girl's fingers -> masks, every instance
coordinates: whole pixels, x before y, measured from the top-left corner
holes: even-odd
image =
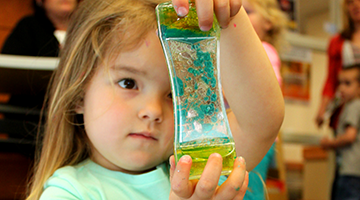
[[[197,184],[196,187],[194,195],[194,199],[202,200],[203,199],[212,199],[217,188],[222,169],[222,159],[221,155],[217,153],[212,153],[209,157],[206,165],[200,179]]]
[[[246,170],[245,179],[242,186],[241,187],[239,193],[234,199],[235,200],[243,200],[244,197],[246,193],[249,181],[249,174]]]
[[[197,0],[195,1],[200,30],[207,31],[211,29],[213,22],[213,14],[215,13],[219,23],[222,28],[226,28],[228,26],[230,19],[238,13],[240,9],[242,4],[241,0]],[[189,0],[172,0],[172,3],[178,16],[183,17],[187,15],[189,11]]]
[[[194,183],[193,181],[189,181],[190,167],[191,169],[192,162],[191,157],[187,155],[185,155],[180,158],[174,170],[170,170],[170,172],[171,190],[178,196],[182,198],[190,198],[192,195],[194,191]],[[174,159],[173,155],[170,159],[170,163]],[[173,166],[170,167],[173,168]],[[174,161],[173,164],[175,163]]]
[[[170,182],[172,182],[172,178],[175,170],[175,159],[173,154],[172,157],[171,155],[169,159],[170,169]]]
[[[240,0],[230,0],[230,16],[231,18],[235,16],[239,11],[240,10],[242,5],[242,1]]]
[[[247,188],[247,182],[245,186],[246,174],[246,166],[244,158],[240,157],[239,157],[235,159],[233,169],[231,173],[227,179],[219,188],[215,199],[219,200],[234,199],[239,199],[239,197],[242,197],[242,193],[246,194],[245,193]]]
[[[219,23],[220,27],[225,28],[228,26],[230,19],[230,4],[228,0],[215,0],[214,3],[214,8],[215,14]]]
[[[189,10],[189,1],[187,0],[172,0],[172,3],[176,12],[179,15],[177,16],[183,17],[187,15]]]
[[[196,0],[196,8],[198,17],[199,25],[200,29],[203,31],[207,31],[211,29],[212,27],[213,22],[214,6],[213,0]]]

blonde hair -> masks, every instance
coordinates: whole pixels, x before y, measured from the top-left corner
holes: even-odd
[[[355,31],[355,26],[354,22],[351,17],[347,8],[347,6],[348,0],[342,0],[342,19],[343,25],[341,33],[341,36],[345,39],[351,40],[352,38],[352,36]]]
[[[46,112],[46,119],[45,128],[43,134],[39,134],[39,138],[42,138],[42,146],[38,147],[42,151],[37,154],[33,177],[29,185],[30,189],[27,199],[39,199],[43,191],[43,187],[47,179],[58,169],[64,166],[77,164],[90,156],[90,145],[83,126],[82,116],[77,115],[75,111],[77,106],[81,106],[84,95],[84,91],[96,69],[100,64],[106,66],[110,59],[122,51],[129,50],[136,47],[146,35],[150,31],[155,31],[156,25],[155,7],[162,0],[87,0],[80,3],[79,7],[74,13],[70,22],[65,43],[64,48],[60,54],[60,61],[58,67],[55,71],[50,84],[48,93],[44,105],[48,105]]]
[[[280,8],[277,0],[248,0],[249,3],[254,6],[255,9],[267,20],[272,24],[272,28],[266,32],[266,34],[263,40],[271,44],[279,51],[281,50],[280,46],[281,47],[284,41],[283,36],[287,22],[288,21],[286,16]]]

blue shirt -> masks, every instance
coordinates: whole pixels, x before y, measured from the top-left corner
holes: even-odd
[[[169,171],[166,163],[161,164],[154,170],[150,172],[138,175],[133,175],[107,169],[95,163],[89,159],[88,159],[75,166],[68,166],[58,169],[47,181],[44,186],[44,191],[39,200],[56,199],[65,199],[69,200],[73,199],[92,200],[112,200],[116,199],[127,200],[141,199],[150,200],[156,200],[169,199],[170,190]]]

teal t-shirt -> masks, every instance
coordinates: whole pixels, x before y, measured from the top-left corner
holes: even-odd
[[[112,200],[116,199],[127,200],[141,199],[148,200],[164,200],[169,198],[170,191],[169,170],[166,163],[161,164],[154,170],[145,174],[135,175],[128,174],[116,171],[109,170],[95,163],[89,159],[88,159],[75,166],[68,166],[58,169],[47,181],[44,186],[44,191],[39,200],[67,199],[66,200],[78,199],[87,200]]]
[[[250,172],[249,173],[249,180],[248,189],[244,197],[244,200],[265,200],[265,194],[266,186],[264,186],[263,181],[266,182],[267,176],[267,172],[269,168],[275,157],[275,142],[260,163]]]
[[[272,163],[274,159],[275,155],[275,142],[260,163],[250,172],[249,173],[249,179],[248,188],[245,195],[243,200],[265,200],[265,189],[266,189],[262,181],[266,182],[267,172],[269,167]],[[220,178],[219,185],[226,181],[227,177],[225,176],[221,176]]]

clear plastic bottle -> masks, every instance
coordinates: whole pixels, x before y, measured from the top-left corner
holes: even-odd
[[[171,82],[174,108],[175,126],[175,130],[174,153],[176,162],[184,155],[190,155],[193,162],[190,174],[190,179],[195,179],[200,177],[206,164],[208,157],[213,153],[219,153],[223,158],[223,166],[222,175],[228,175],[232,170],[233,162],[236,157],[235,146],[228,122],[222,92],[220,81],[219,58],[219,50],[220,28],[214,16],[213,26],[210,30],[205,32],[200,30],[194,3],[190,2],[189,14],[185,17],[178,17],[172,4],[168,3],[159,4],[156,9],[159,33],[160,38],[167,62]]]

